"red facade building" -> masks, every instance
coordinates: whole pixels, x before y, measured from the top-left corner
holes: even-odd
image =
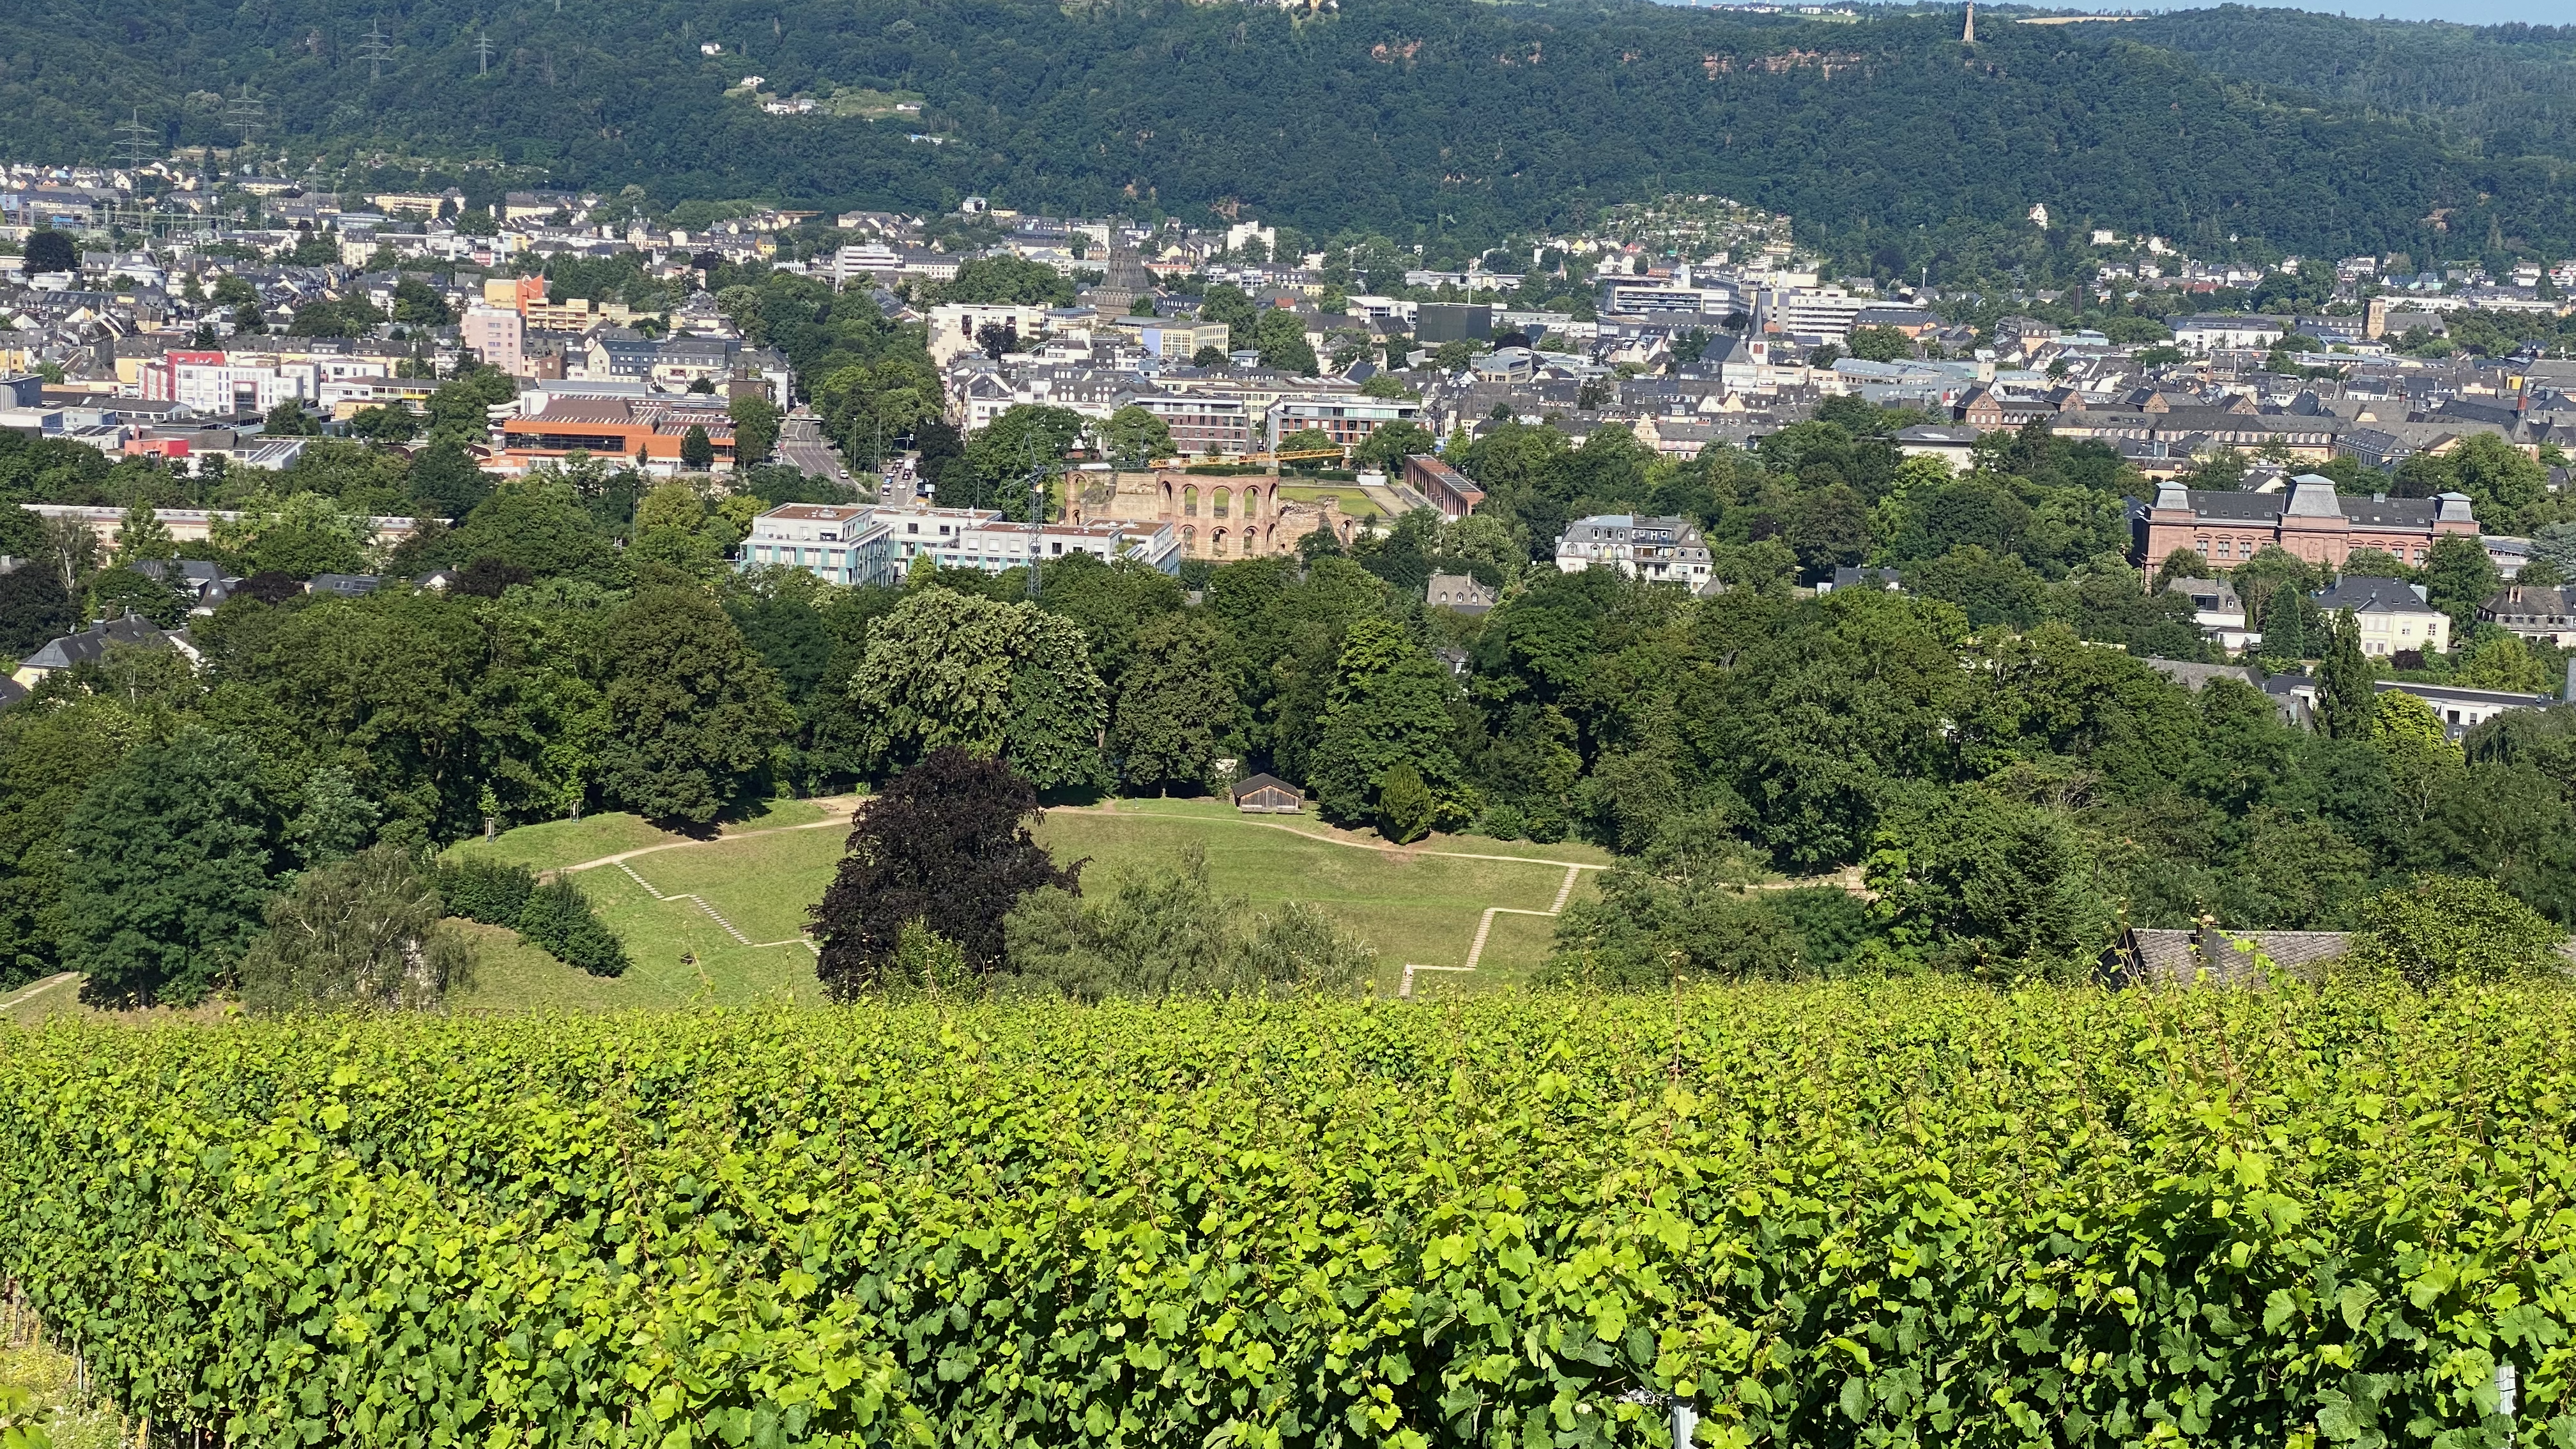
[[[2198,551],[2214,570],[2232,568],[2266,547],[2276,546],[2312,563],[2339,568],[2354,549],[2378,548],[2413,566],[2424,564],[2434,540],[2444,534],[2479,535],[2468,496],[2451,491],[2432,498],[2342,497],[2330,478],[2303,473],[2278,493],[2186,489],[2178,481],[2161,484],[2152,503],[2132,514],[2132,539],[2140,564],[2152,568],[2177,548]]]

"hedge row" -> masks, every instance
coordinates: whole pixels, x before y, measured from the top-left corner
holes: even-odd
[[[476,921],[515,929],[523,938],[567,964],[593,975],[616,978],[631,964],[622,944],[598,917],[580,888],[564,876],[541,883],[530,868],[470,858],[440,865],[435,879],[448,912]]]
[[[1704,1444],[2506,1444],[2494,1386],[2500,1361],[2520,1368],[2520,1442],[2571,1445],[2566,1327],[2576,1308],[2571,1000],[2563,991],[2098,994],[1903,986],[1720,990],[1649,999],[1508,998],[1459,1005],[873,1006],[844,1012],[488,1021],[380,1019],[0,1032],[0,1262],[128,1409],[244,1444],[1663,1444],[1657,1393],[1693,1402]]]

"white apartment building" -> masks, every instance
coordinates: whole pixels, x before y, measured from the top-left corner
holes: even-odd
[[[926,345],[934,365],[944,367],[958,357],[979,350],[977,335],[988,324],[1005,327],[1024,340],[1041,336],[1049,327],[1049,311],[1046,307],[1001,304],[947,303],[932,307]]]
[[[1580,573],[1597,564],[1613,567],[1630,576],[1657,582],[1677,582],[1696,590],[1712,583],[1711,554],[1696,525],[1685,518],[1623,515],[1594,515],[1573,522],[1557,544],[1556,563],[1562,573]]]
[[[1107,560],[1127,558],[1166,573],[1177,573],[1181,554],[1179,539],[1171,525],[1121,522],[1045,524],[1036,529],[1007,519],[999,511],[917,505],[863,505],[787,504],[758,515],[742,548],[742,567],[778,565],[804,567],[829,582],[858,585],[898,583],[917,557],[945,567],[970,568],[993,573],[1082,552]]]
[[[325,384],[389,377],[389,365],[383,358],[337,357],[289,359],[242,353],[173,350],[142,366],[140,374],[145,400],[174,402],[204,413],[265,412],[286,400],[319,400]]]
[[[1840,287],[1784,288],[1765,293],[1761,321],[1764,329],[1804,337],[1814,337],[1838,344],[1847,341],[1858,313],[1883,304],[1874,298],[1850,296]]]
[[[872,517],[871,505],[785,504],[757,516],[742,547],[741,568],[776,565],[805,568],[826,582],[851,585],[880,585],[898,581],[902,571],[891,563],[888,526]]]

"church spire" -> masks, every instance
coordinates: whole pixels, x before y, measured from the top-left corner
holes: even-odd
[[[1963,33],[1963,44],[1973,45],[1976,39],[1975,32],[1975,13],[1974,0],[1967,0],[1965,23]]]

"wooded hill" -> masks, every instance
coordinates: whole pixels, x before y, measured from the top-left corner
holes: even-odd
[[[2411,114],[2388,114],[2378,90],[2335,101],[2224,79],[2175,49],[2197,20],[2138,26],[2024,26],[1995,16],[1965,48],[1952,9],[1893,12],[1842,25],[1621,3],[1482,4],[1467,0],[1346,0],[1339,12],[1295,19],[1278,9],[1147,0],[1068,5],[904,0],[513,1],[495,12],[449,0],[350,6],[318,0],[26,0],[0,17],[0,152],[29,157],[106,159],[135,111],[170,144],[227,143],[229,99],[248,83],[274,146],[539,165],[559,184],[645,187],[656,201],[751,197],[821,206],[943,207],[972,192],[1027,209],[1089,212],[1149,205],[1197,220],[1230,203],[1317,235],[1356,227],[1411,241],[1490,238],[1574,221],[1600,205],[1673,191],[1712,192],[1791,213],[1814,235],[1885,270],[2047,262],[2025,214],[2045,202],[2057,245],[2085,222],[2164,235],[2214,253],[2236,235],[2307,253],[2392,249],[2456,256],[2495,234],[2559,254],[2576,244],[2576,168],[2561,158],[2502,159],[2446,107],[2475,99],[2469,86],[2434,92]],[[775,95],[863,87],[925,96],[920,114],[768,116],[738,86],[755,73]],[[366,55],[371,27],[386,38],[381,80]],[[2565,67],[2550,46],[2529,46],[2533,66]],[[456,174],[488,191],[492,172]]]

